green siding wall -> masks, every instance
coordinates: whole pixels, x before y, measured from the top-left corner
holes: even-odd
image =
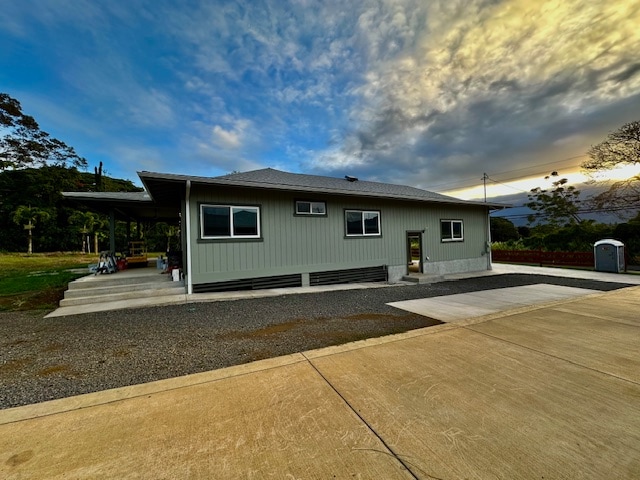
[[[194,186],[191,192],[191,237],[198,240],[200,231],[199,204],[212,204],[259,205],[261,218],[261,241],[246,240],[230,241],[200,240],[192,243],[192,278],[194,284],[235,279],[383,265],[404,265],[406,261],[406,230],[425,230],[423,241],[425,254],[434,262],[481,257],[486,241],[486,209],[481,207],[462,207],[422,203],[317,195],[307,195],[246,189],[206,188]],[[344,209],[380,210],[382,237],[345,238]],[[440,238],[440,219],[462,219],[464,223],[464,242],[441,243]],[[327,216],[294,216],[295,199],[301,199],[325,201],[327,205]]]

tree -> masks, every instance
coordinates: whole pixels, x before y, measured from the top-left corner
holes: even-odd
[[[29,206],[21,205],[15,210],[13,217],[14,222],[19,225],[23,224],[24,229],[28,230],[28,247],[27,254],[33,254],[33,237],[32,232],[35,226],[38,221],[44,221],[50,218],[50,214],[45,210]]]
[[[537,187],[531,190],[528,196],[530,201],[524,205],[537,213],[528,216],[528,220],[530,224],[535,223],[539,216],[545,217],[548,224],[555,226],[564,226],[570,224],[580,223],[583,220],[578,216],[580,202],[580,191],[573,186],[565,186],[568,182],[567,178],[562,178],[552,183],[552,189],[548,190]],[[545,177],[545,180],[559,176],[558,172],[554,171],[549,175]]]
[[[589,159],[582,164],[582,169],[592,173],[604,170],[611,170],[619,166],[628,165],[640,165],[640,121],[635,121],[626,124],[608,135],[604,141],[590,148],[588,152]],[[594,197],[591,203],[596,209],[618,212],[623,215],[640,209],[640,175],[636,175],[624,180],[613,182],[608,190]]]
[[[0,250],[11,251],[24,250],[23,227],[13,223],[13,214],[20,205],[30,205],[47,211],[52,216],[44,224],[38,225],[34,248],[43,251],[63,251],[80,250],[79,233],[70,226],[68,219],[78,208],[74,203],[62,198],[61,191],[69,191],[88,192],[95,191],[95,176],[93,171],[87,172],[78,171],[75,167],[70,168],[63,166],[43,166],[39,168],[8,169],[0,171]],[[103,170],[102,185],[105,192],[132,192],[143,190],[129,181],[108,177]],[[108,224],[103,227],[94,227],[94,244],[97,232],[99,240],[104,238],[108,231]],[[122,238],[126,238],[126,230],[122,229]],[[117,233],[119,240],[121,231],[118,226]],[[163,237],[163,244],[167,242]]]
[[[99,239],[103,239],[108,237],[104,230],[109,226],[109,219],[102,215],[96,214],[93,233],[94,235],[94,253],[99,253]]]
[[[506,242],[510,240],[518,240],[519,236],[518,232],[514,224],[507,219],[499,217],[490,217],[490,224],[491,240],[495,242]]]
[[[0,93],[0,171],[8,169],[16,169],[33,166],[41,166],[51,162],[57,165],[63,165],[70,164],[77,167],[86,167],[87,163],[85,159],[77,155],[74,149],[58,139],[53,138],[46,132],[42,131],[33,117],[24,114],[19,101],[4,93]]]
[[[97,215],[88,211],[82,211],[76,210],[73,214],[69,216],[69,224],[75,225],[82,237],[82,254],[87,253],[89,245],[88,237],[94,230],[95,225],[97,221]]]
[[[179,227],[174,225],[170,225],[165,222],[160,222],[155,225],[156,231],[166,238],[167,243],[166,244],[166,252],[169,252],[171,249],[172,238],[179,236],[180,232]]]
[[[518,226],[517,229],[517,231],[520,237],[524,238],[528,238],[531,234],[531,230],[530,227],[526,226]]]

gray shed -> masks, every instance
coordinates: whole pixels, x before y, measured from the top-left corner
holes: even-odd
[[[604,239],[595,243],[594,246],[595,270],[605,272],[622,273],[625,269],[625,263],[624,244],[618,240],[612,239]]]

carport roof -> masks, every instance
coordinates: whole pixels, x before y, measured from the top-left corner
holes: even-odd
[[[153,219],[159,221],[167,221],[172,222],[179,218],[180,203],[173,205],[160,205],[152,200],[147,192],[62,192],[63,197],[86,206],[95,211],[108,214],[113,210],[117,217],[125,220],[132,219]]]

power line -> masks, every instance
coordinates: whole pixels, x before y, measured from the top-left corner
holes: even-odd
[[[590,192],[596,191],[600,191],[604,192],[606,188],[606,184],[610,183],[609,179],[604,181],[598,182],[593,185],[589,185],[582,187],[578,190],[581,197]],[[516,191],[529,195],[531,191],[526,191],[501,182],[496,181],[488,177],[493,182],[499,184]],[[504,195],[498,195],[501,196],[506,196]],[[495,198],[496,196],[492,197]]]
[[[464,179],[427,186],[427,188],[432,191],[437,191],[459,189],[468,188],[479,185],[476,182],[470,184],[466,182],[475,179],[473,177],[466,177]],[[529,166],[516,169],[508,170],[491,174],[491,176],[500,176],[516,172],[534,169],[545,166],[554,165],[586,156],[586,154],[569,157],[550,162],[535,164]],[[540,175],[547,173],[545,169],[530,173],[531,176]],[[522,176],[517,176],[513,177],[500,179],[503,181],[515,180],[523,178]],[[449,186],[453,186],[449,188],[440,188],[443,187],[447,187]]]
[[[602,209],[598,208],[584,209],[576,211],[577,214],[593,214],[597,213],[606,214],[614,214],[617,212],[632,210],[632,207],[621,207]],[[527,219],[531,217],[537,219],[542,218],[546,218],[553,215],[543,212],[532,211],[531,213],[526,213],[507,215],[502,215],[497,218],[514,219]],[[521,208],[525,206],[520,206],[518,207],[511,207],[514,208]]]
[[[499,184],[517,191],[525,193],[530,193],[526,191],[503,183],[493,179],[489,177],[487,177],[488,179],[497,184]],[[486,199],[485,200],[486,202]]]

